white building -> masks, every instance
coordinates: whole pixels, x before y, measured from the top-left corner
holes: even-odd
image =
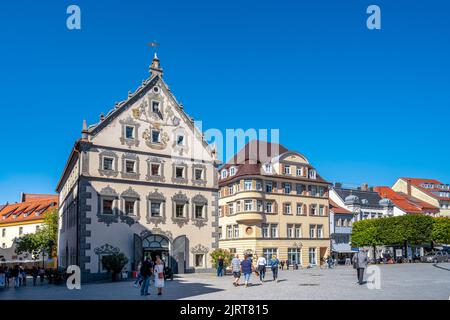
[[[30,253],[24,253],[18,256],[15,252],[15,240],[27,234],[34,233],[41,228],[47,213],[57,208],[58,197],[54,195],[22,194],[21,202],[12,204],[7,204],[0,209],[0,262],[11,264],[18,263],[34,262],[33,258]]]
[[[82,137],[75,145],[57,187],[60,196],[59,257],[59,266],[79,265],[82,271],[83,282],[105,277],[105,271],[101,262],[102,256],[121,251],[130,259],[125,269],[132,272],[144,257],[160,255],[176,273],[208,271],[212,266],[209,253],[218,246],[218,235],[216,231],[218,223],[217,207],[218,203],[217,162],[215,152],[205,141],[202,134],[194,125],[194,121],[185,113],[183,106],[179,104],[162,78],[163,73],[156,55],[150,68],[151,75],[134,93],[130,92],[127,100],[117,104],[106,116],[101,116],[99,123],[83,128]]]

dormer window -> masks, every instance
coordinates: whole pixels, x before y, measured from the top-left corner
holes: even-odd
[[[159,130],[152,130],[152,143],[160,143],[161,141],[161,134]]]
[[[309,178],[312,179],[316,179],[316,171],[314,170],[310,170],[309,173]]]
[[[231,167],[230,170],[230,176],[231,176],[235,175],[236,171],[236,168],[235,167]]]
[[[125,126],[125,138],[128,139],[134,139],[134,128],[135,130],[134,126]]]
[[[285,165],[284,168],[284,174],[291,174],[291,169],[289,165]]]
[[[221,178],[223,179],[227,177],[227,170],[222,170],[221,173]]]
[[[264,165],[264,169],[266,173],[272,173],[272,165],[269,163],[268,163]]]
[[[302,176],[302,168],[297,167],[296,171],[296,175],[298,176]]]

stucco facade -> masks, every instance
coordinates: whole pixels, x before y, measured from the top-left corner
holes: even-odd
[[[328,183],[321,178],[302,155],[289,151],[281,146],[279,154],[272,154],[264,159],[259,155],[255,157],[256,163],[251,165],[247,156],[242,157],[242,163],[231,161],[221,169],[219,210],[220,214],[219,225],[220,239],[219,243],[220,247],[242,255],[246,253],[259,256],[263,255],[269,257],[275,253],[280,260],[289,260],[290,264],[299,264],[304,266],[320,264],[321,259],[329,255],[330,249],[328,210]],[[253,144],[267,144],[261,141],[252,141],[239,153],[247,153]]]
[[[159,61],[155,56],[151,68],[151,77],[124,101],[120,103],[96,124],[82,129],[82,137],[75,145],[58,186],[60,209],[59,265],[64,267],[73,264],[80,265],[84,281],[105,277],[105,271],[101,262],[102,256],[117,252],[123,252],[130,260],[125,270],[133,271],[145,256],[161,255],[165,261],[177,273],[206,271],[212,268],[209,253],[217,247],[217,163],[214,150],[207,145],[199,131],[172,94],[163,80]]]

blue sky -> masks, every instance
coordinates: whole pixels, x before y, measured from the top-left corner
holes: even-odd
[[[450,41],[450,4],[447,0],[409,1],[322,0],[302,1],[231,0],[227,1],[141,1],[32,0],[2,2],[0,10],[0,105],[2,111],[0,173],[0,203],[19,201],[20,192],[46,193],[53,192],[74,142],[79,138],[83,118],[90,123],[97,123],[100,113],[109,111],[116,101],[121,101],[147,77],[152,54],[146,43],[155,40],[161,44],[158,53],[165,71],[164,78],[190,115],[203,122],[203,128],[279,128],[282,144],[305,155],[325,179],[351,184],[390,185],[400,176],[431,177],[450,184]],[[380,5],[382,14],[382,30],[373,31],[366,29],[366,8],[371,4]],[[79,4],[82,16],[81,31],[69,31],[66,27],[66,8],[71,4]]]

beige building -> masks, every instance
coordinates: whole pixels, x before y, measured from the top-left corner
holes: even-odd
[[[102,113],[99,122],[88,127],[84,124],[81,139],[76,142],[57,187],[59,195],[59,265],[63,267],[70,265],[80,265],[84,281],[106,277],[106,271],[102,265],[102,256],[122,251],[129,260],[125,271],[133,271],[144,258],[159,255],[175,273],[204,272],[213,268],[208,254],[218,246],[218,215],[216,210],[218,203],[217,163],[215,153],[205,141],[202,134],[175,98],[162,78],[163,73],[156,55],[150,68],[151,76],[134,92],[130,92],[127,99],[117,104],[105,117]]]
[[[259,141],[251,141],[226,164],[220,169],[219,188],[219,221],[220,247],[239,254],[247,253],[268,258],[274,254],[281,260],[287,260],[292,264],[296,263],[303,266],[319,265],[321,260],[330,254],[329,223],[329,202],[328,195],[329,183],[322,179],[304,156],[280,145]]]
[[[407,196],[416,198],[433,206],[439,208],[439,216],[450,216],[450,185],[441,183],[441,182],[434,179],[408,178],[399,178],[391,188],[396,192],[401,192]]]

